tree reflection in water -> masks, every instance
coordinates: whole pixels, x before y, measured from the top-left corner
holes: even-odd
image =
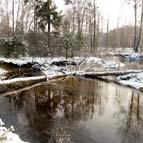
[[[26,133],[27,139],[28,138],[27,134],[29,133],[31,137],[34,131],[39,131],[33,134],[37,134],[38,141],[45,142],[67,143],[71,143],[72,141],[79,142],[88,143],[93,142],[93,140],[88,137],[89,135],[88,131],[84,130],[84,127],[77,124],[81,121],[86,121],[93,118],[96,106],[96,112],[98,109],[101,115],[101,96],[95,96],[96,92],[93,90],[99,88],[97,83],[95,83],[91,80],[86,80],[83,84],[80,79],[75,78],[68,78],[68,80],[66,79],[59,84],[59,80],[58,83],[50,84],[51,85],[46,84],[36,87],[27,91],[22,92],[18,95],[15,95],[14,103],[18,112],[18,117],[22,118],[23,122],[27,123],[30,129],[30,132]],[[73,132],[78,132],[79,134],[77,135]],[[54,86],[58,84],[61,86]],[[32,133],[31,131],[32,128]]]
[[[113,84],[109,84],[96,80],[84,79],[80,78],[68,77],[61,80],[55,81],[51,84],[45,84],[20,93],[18,95],[14,95],[10,98],[13,106],[14,106],[18,123],[21,128],[17,128],[17,130],[21,135],[24,139],[29,141],[32,143],[74,143],[93,143],[100,142],[113,143],[117,142],[128,143],[141,143],[143,139],[143,116],[142,93],[140,93]]]
[[[119,110],[113,115],[118,118],[118,122],[119,126],[118,132],[121,136],[122,140],[122,143],[142,143],[143,141],[143,106],[142,102],[143,96],[142,98],[142,93],[137,92],[133,91],[132,92],[129,97],[126,106],[125,104],[124,106],[122,101],[118,102]],[[121,98],[121,96],[118,96],[118,98]],[[123,99],[126,100],[128,99]]]

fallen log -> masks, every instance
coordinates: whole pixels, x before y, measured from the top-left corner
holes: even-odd
[[[23,91],[28,90],[37,86],[39,86],[45,82],[39,82],[41,83],[36,83],[28,86],[17,89],[14,89],[6,91],[0,93],[0,96],[6,96],[14,94],[17,94]]]
[[[101,76],[118,76],[127,74],[132,73],[138,73],[143,72],[143,70],[128,70],[126,71],[116,71],[100,72],[76,72],[64,73],[64,74],[62,73],[58,75],[41,76],[32,77],[16,78],[8,80],[4,80],[0,81],[0,85],[7,85],[15,83],[19,83],[35,81],[36,82],[42,81],[55,80],[59,78],[62,78],[68,76],[75,76],[89,78],[93,78],[93,79],[98,77]]]
[[[16,78],[8,80],[4,80],[0,81],[0,86],[3,85],[7,85],[16,83],[20,83],[21,82],[23,83],[26,82],[24,83],[34,81],[37,82],[41,81],[39,82],[43,81],[47,81],[47,77],[45,76],[39,76],[35,77],[28,77],[20,78]]]
[[[0,95],[2,95],[2,93],[9,92],[7,91],[11,92],[15,90],[18,90],[28,86],[30,86],[34,84],[43,82],[47,82],[47,78],[44,76],[40,76],[38,77],[30,77],[22,78],[18,78],[7,80],[0,81]]]
[[[98,76],[117,76],[124,75],[132,73],[138,73],[143,72],[143,70],[127,70],[123,71],[112,71],[98,72],[74,72],[69,75],[84,77],[87,78],[93,78],[93,79],[97,77]]]
[[[143,70],[129,70],[125,71],[115,71],[101,72],[97,72],[95,73],[91,72],[87,73],[83,72],[75,72],[62,74],[62,73],[59,75],[40,76],[32,77],[16,78],[13,79],[0,81],[0,95],[6,95],[6,92],[13,93],[17,92],[16,91],[20,92],[19,91],[23,90],[23,88],[28,89],[25,87],[33,86],[31,85],[36,84],[44,82],[51,82],[55,80],[63,78],[67,76],[72,76],[79,77],[90,78],[94,79],[95,78],[102,78],[102,76],[106,77],[112,76],[116,76],[123,75],[131,73],[138,73],[143,72]],[[107,79],[106,78],[101,80],[106,80],[111,82],[111,81],[117,84],[121,84],[119,83],[114,78],[113,80]]]
[[[44,83],[51,82],[60,78],[62,78],[68,75],[64,74],[60,74],[62,75],[57,75],[51,76],[51,75],[47,77],[48,76],[43,76],[29,77],[19,78],[15,78],[13,79],[0,81],[0,93],[1,97],[3,94],[3,96],[12,94],[16,94],[16,93],[21,91],[30,89],[30,87],[32,88],[33,86],[37,86],[42,83]]]
[[[71,65],[76,66],[77,64],[77,63],[73,61],[68,61],[65,60],[61,61],[54,61],[49,65],[51,66],[55,66],[53,65],[60,66],[64,66]]]

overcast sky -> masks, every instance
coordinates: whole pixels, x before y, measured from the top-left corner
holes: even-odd
[[[125,3],[125,0],[96,0],[96,2],[99,7],[99,9],[105,20],[107,20],[109,15],[110,23],[110,29],[112,29],[116,27],[117,27],[118,20],[120,17],[120,21],[119,26],[123,25],[132,24],[133,24],[133,7],[131,5],[127,5],[127,3]],[[64,4],[63,0],[55,0],[55,1],[57,5],[60,9],[64,9]]]
[[[127,24],[132,24],[133,22],[133,9],[132,5],[127,5],[127,3],[125,3],[125,0],[97,0],[97,2],[99,6],[99,8],[101,12],[102,13],[104,18],[107,19],[109,15],[110,23],[110,28],[115,28],[117,26],[118,20],[120,17],[120,21],[119,26]]]

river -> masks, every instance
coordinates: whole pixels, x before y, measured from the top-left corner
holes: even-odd
[[[36,87],[30,89],[10,96],[0,97],[0,116],[5,123],[7,127],[13,124],[15,128],[15,132],[19,134],[22,139],[31,143],[143,143],[143,93],[129,88],[117,85],[112,83],[108,83],[98,80],[71,77],[67,77],[49,84],[48,83],[44,83]]]

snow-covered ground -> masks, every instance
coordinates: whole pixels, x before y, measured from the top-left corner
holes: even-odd
[[[4,123],[0,118],[0,143],[27,143],[23,141],[22,141],[19,136],[15,133],[13,133],[14,128],[13,127],[12,125],[10,128],[8,128],[4,127]]]
[[[1,68],[0,69],[0,75],[4,75],[7,71]]]
[[[122,63],[118,63],[113,61],[107,60],[101,58],[95,57],[90,57],[86,59],[86,63],[92,64],[99,65],[108,69],[115,69],[119,67],[120,66],[121,67],[125,65]]]
[[[12,63],[20,65],[25,64],[29,62],[34,62],[39,64],[34,64],[43,71],[47,77],[51,77],[57,75],[61,75],[61,73],[65,73],[86,72],[97,72],[115,71],[113,70],[118,71],[119,68],[120,70],[120,67],[125,67],[125,64],[122,63],[118,61],[119,62],[104,59],[97,57],[77,57],[66,59],[64,57],[50,58],[36,58],[26,57],[28,58],[14,59],[10,59],[0,58],[0,61],[12,62]],[[137,89],[143,87],[143,73],[131,73],[133,74],[128,74],[123,76],[119,76],[119,77],[115,79],[121,83],[121,84],[128,85]],[[142,57],[142,55],[138,53],[120,53],[120,56],[122,56],[125,58],[130,61],[140,61],[140,60]],[[65,61],[74,62],[77,64],[75,65],[58,66],[51,63],[55,62],[59,62],[60,61]]]
[[[122,58],[123,58],[128,61],[133,62],[143,61],[143,55],[140,53],[119,53],[121,54],[117,54]]]
[[[31,62],[38,63],[36,66],[36,64],[34,65],[46,72],[48,73],[46,74],[52,74],[56,72],[66,72],[78,70],[82,70],[87,71],[85,70],[90,69],[96,72],[97,68],[102,67],[102,70],[113,70],[119,68],[117,67],[122,67],[125,65],[121,63],[117,63],[113,61],[107,60],[101,59],[103,58],[93,57],[77,57],[66,59],[64,57],[50,58],[34,58],[28,57],[26,58],[16,59],[12,59],[0,58],[0,61],[4,61],[9,63],[11,62],[18,65],[27,64],[25,63]],[[50,65],[54,62],[58,62],[59,61],[67,61],[74,62],[77,64],[75,65],[70,65],[62,66]]]
[[[143,88],[143,72],[139,73],[133,73],[121,76],[120,75],[117,79],[121,84],[126,85],[133,87],[137,89]]]

